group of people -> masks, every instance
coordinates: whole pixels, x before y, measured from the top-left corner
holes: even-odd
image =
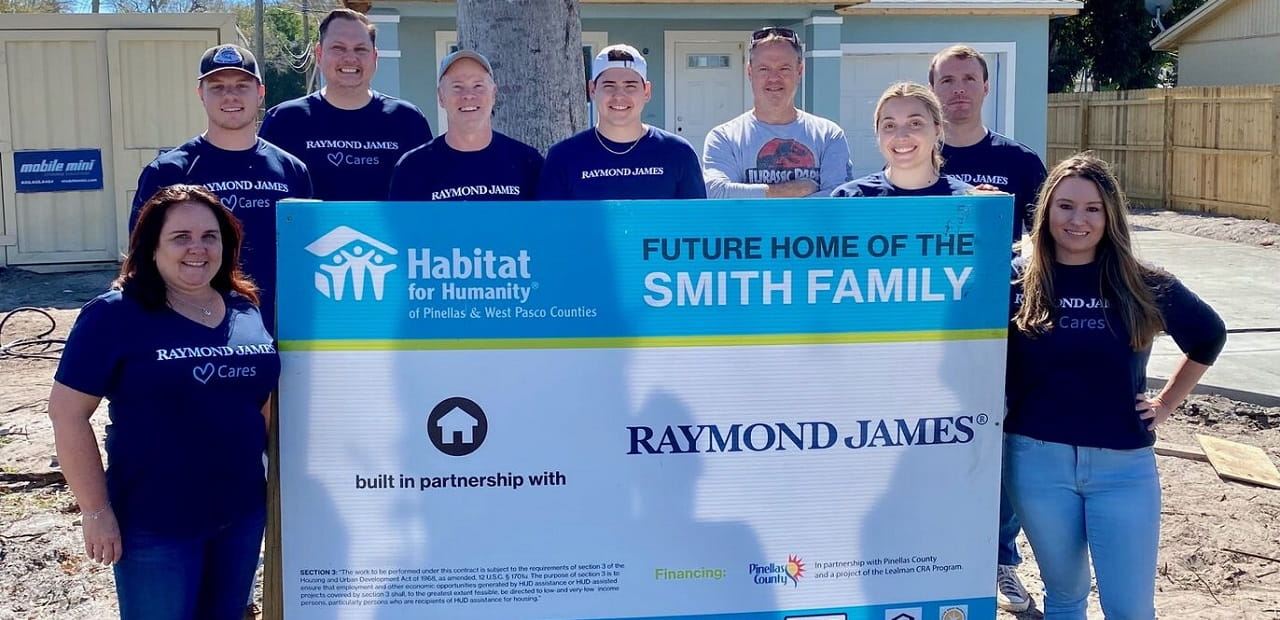
[[[1123,193],[1104,162],[1082,153],[1047,170],[1034,151],[985,127],[981,110],[990,85],[986,60],[970,46],[953,46],[936,54],[926,84],[903,82],[889,86],[876,105],[874,120],[883,169],[852,180],[848,143],[838,124],[794,107],[804,68],[803,44],[792,29],[765,27],[752,33],[747,68],[754,108],[712,130],[700,158],[685,139],[640,121],[651,91],[645,58],[631,45],[609,45],[594,58],[588,88],[599,113],[596,125],[551,147],[546,155],[492,129],[497,90],[490,61],[476,51],[456,51],[440,61],[437,93],[449,130],[436,138],[418,107],[369,88],[377,64],[376,29],[363,14],[338,8],[321,22],[315,56],[325,83],[319,92],[271,108],[258,130],[254,121],[266,94],[255,57],[235,44],[213,47],[200,58],[197,93],[208,117],[207,131],[157,158],[141,172],[131,214],[129,252],[112,289],[85,305],[69,337],[49,401],[60,462],[81,507],[86,554],[114,567],[121,618],[239,618],[250,593],[265,521],[264,458],[270,398],[281,370],[274,346],[275,202],[289,197],[331,200],[591,200],[600,199],[954,195],[990,189],[1014,194],[1014,238],[1030,235],[1013,261],[1004,457],[996,581],[999,606],[1021,612],[1031,601],[1016,574],[1018,532],[1024,527],[1045,583],[1045,618],[1084,618],[1092,561],[1104,612],[1113,618],[1153,618],[1160,493],[1152,448],[1155,430],[1179,406],[1224,345],[1225,327],[1214,311],[1167,273],[1134,258]],[[1157,333],[1170,333],[1186,358],[1158,394],[1148,396],[1144,368]],[[104,470],[89,419],[103,397],[110,402]]]

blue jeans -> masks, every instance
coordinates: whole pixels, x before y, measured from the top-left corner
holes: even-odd
[[[238,620],[243,617],[247,592],[251,590],[265,524],[265,506],[262,512],[228,524],[211,534],[187,537],[164,536],[135,531],[122,532],[123,553],[114,569],[121,620]]]
[[[1044,620],[1085,620],[1090,583],[1090,555],[1095,573],[1102,609],[1108,620],[1154,620],[1154,599],[1159,533],[1161,493],[1153,449],[1119,450],[1081,447],[1037,440],[1014,434],[1006,434],[1005,480],[1012,500],[1037,560],[1045,587]]]

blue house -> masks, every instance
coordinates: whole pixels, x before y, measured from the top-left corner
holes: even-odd
[[[1076,14],[1083,4],[1074,0],[854,0],[834,4],[805,1],[688,2],[665,0],[583,0],[581,7],[584,52],[590,54],[610,43],[628,43],[640,49],[648,61],[654,96],[644,111],[644,122],[685,136],[700,152],[703,139],[710,129],[752,107],[750,89],[745,77],[746,43],[752,31],[764,25],[788,26],[800,32],[805,42],[806,69],[798,106],[838,122],[847,133],[857,177],[881,166],[874,138],[872,115],[876,99],[890,82],[907,79],[926,83],[928,63],[935,52],[954,43],[970,43],[989,59],[991,91],[983,112],[989,126],[1045,154],[1049,19]],[[368,14],[379,28],[380,67],[373,87],[419,104],[438,130],[443,131],[443,115],[435,103],[436,62],[456,45],[455,3],[418,0],[375,0]]]

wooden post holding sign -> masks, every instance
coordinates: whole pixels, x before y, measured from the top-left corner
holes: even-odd
[[[1010,195],[845,199],[431,204],[281,202],[278,208],[279,334],[283,368],[279,394],[280,598],[284,618],[504,620],[551,618],[711,619],[992,617],[1009,279]]]

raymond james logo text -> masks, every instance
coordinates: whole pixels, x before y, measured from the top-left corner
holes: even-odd
[[[824,450],[839,446],[849,449],[960,444],[970,443],[975,437],[975,425],[986,425],[990,419],[986,413],[973,415],[918,418],[864,419],[855,421],[849,434],[843,436],[834,424],[824,421],[739,424],[670,425],[665,427],[629,426],[629,455],[754,452],[795,450],[800,451]]]
[[[214,192],[237,191],[270,191],[286,193],[290,191],[288,184],[282,182],[259,180],[255,181],[251,180],[230,180],[226,181],[205,182],[205,187]]]
[[[431,192],[431,200],[436,201],[487,195],[501,195],[520,196],[520,186],[516,185],[470,185],[443,189]]]
[[[201,347],[184,347],[155,350],[157,361],[164,361],[194,358],[225,357],[239,355],[272,354],[276,352],[274,345],[267,343],[255,344],[229,346]]]
[[[331,148],[365,150],[399,150],[398,142],[394,141],[375,141],[371,140],[367,141],[355,140],[307,140],[305,143],[305,148],[310,149],[322,149]]]
[[[1001,175],[960,173],[961,174],[946,174],[950,178],[974,185],[985,184],[995,185],[999,187],[1005,187],[1009,185],[1009,177]]]
[[[613,168],[586,170],[582,171],[581,176],[582,180],[606,177],[633,176],[660,176],[664,174],[664,167],[637,167],[635,168]]]

